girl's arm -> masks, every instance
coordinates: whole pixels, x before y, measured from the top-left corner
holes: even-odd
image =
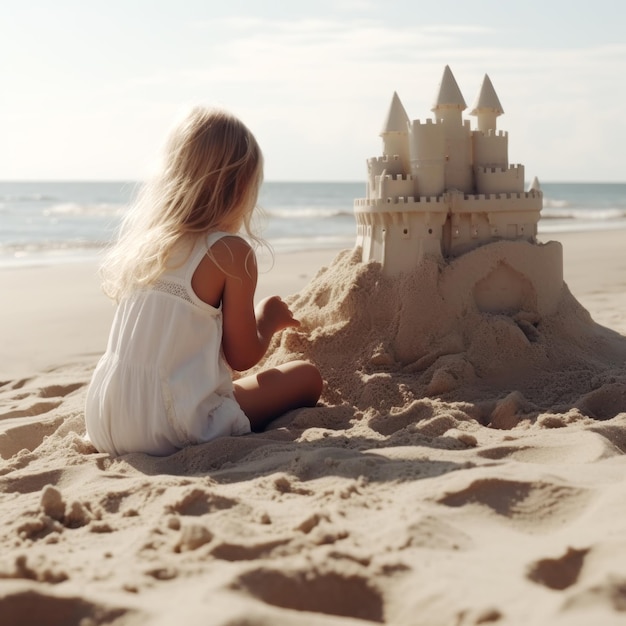
[[[248,369],[258,363],[265,353],[274,333],[289,326],[296,326],[300,323],[293,318],[288,306],[277,296],[267,298],[254,307],[254,297],[258,273],[255,255],[249,244],[239,237],[225,237],[217,242],[212,249],[215,261],[210,281],[203,283],[215,285],[216,273],[219,273],[223,285],[222,294],[223,330],[222,347],[225,358],[233,370],[240,371]],[[197,271],[206,264],[203,260]]]

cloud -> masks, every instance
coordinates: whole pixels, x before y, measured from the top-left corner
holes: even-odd
[[[588,45],[582,40],[574,46],[528,44],[532,31],[502,46],[502,30],[480,24],[429,23],[412,17],[394,25],[377,18],[378,5],[366,1],[353,18],[347,0],[320,18],[287,19],[283,17],[215,17],[210,20],[179,20],[159,56],[144,55],[139,62],[117,65],[116,76],[107,65],[106,80],[99,80],[97,65],[89,69],[91,81],[87,90],[79,81],[69,86],[52,73],[46,83],[51,91],[56,83],[64,85],[65,93],[47,93],[50,103],[44,111],[33,87],[26,92],[14,89],[2,107],[4,120],[28,120],[28,131],[51,144],[63,141],[67,160],[61,164],[42,149],[36,161],[43,168],[47,159],[60,167],[104,168],[108,173],[134,167],[127,176],[135,176],[138,163],[159,144],[178,108],[193,101],[224,106],[242,117],[258,135],[266,154],[268,179],[362,179],[365,159],[380,152],[378,133],[394,90],[398,92],[411,118],[427,119],[444,66],[449,63],[468,105],[473,102],[485,72],[489,74],[506,112],[499,125],[510,132],[510,160],[525,163],[544,180],[570,171],[570,177],[590,177],[590,166],[585,163],[585,154],[602,154],[594,178],[622,179],[620,146],[626,143],[626,131],[619,106],[626,95],[621,79],[626,65],[626,44],[605,42]],[[7,146],[14,146],[6,171],[33,162],[32,151],[22,150],[23,141],[18,130],[9,127],[2,133]],[[124,145],[123,151],[97,149],[105,146]]]
[[[487,27],[471,25],[407,25],[399,29],[371,20],[306,19],[291,21],[276,19],[247,18],[219,20],[199,26],[209,34],[220,32],[212,44],[213,57],[179,75],[179,80],[196,87],[205,87],[208,94],[219,94],[224,105],[236,108],[265,138],[272,151],[288,155],[287,141],[302,147],[303,177],[312,165],[324,168],[324,163],[311,164],[308,152],[317,146],[327,146],[344,155],[343,161],[359,163],[378,150],[378,131],[393,91],[398,91],[411,117],[430,117],[430,107],[445,64],[450,64],[468,104],[473,101],[485,72],[490,75],[508,116],[502,120],[503,128],[510,130],[520,157],[511,155],[513,161],[526,157],[550,172],[556,169],[545,156],[545,143],[559,151],[552,160],[562,159],[558,135],[586,123],[591,111],[606,120],[592,133],[581,133],[589,148],[576,144],[579,157],[587,150],[606,148],[602,133],[610,134],[616,108],[607,106],[614,101],[621,68],[625,66],[626,46],[617,44],[570,48],[549,48],[513,46],[504,48],[489,45],[491,31]],[[268,159],[279,170],[293,171],[293,166]],[[353,178],[357,166],[342,169]],[[332,176],[326,167],[323,177]]]

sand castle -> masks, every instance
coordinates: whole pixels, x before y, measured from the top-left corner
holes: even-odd
[[[470,120],[462,120],[462,113],[467,107],[450,68],[446,65],[433,107],[434,120],[410,120],[398,96],[395,92],[381,135],[383,142],[383,156],[368,159],[367,196],[354,201],[354,211],[357,224],[357,246],[361,248],[363,262],[374,260],[382,263],[384,274],[391,276],[411,270],[428,254],[449,261],[481,246],[498,241],[527,242],[536,246],[532,254],[520,259],[504,245],[498,264],[485,276],[481,277],[475,293],[479,308],[486,311],[519,308],[520,298],[535,299],[537,312],[550,314],[555,308],[563,281],[561,245],[555,242],[537,246],[536,234],[544,197],[536,176],[527,191],[524,190],[524,165],[508,163],[508,133],[496,129],[497,117],[505,112],[487,74],[470,114],[477,118],[477,129],[471,130]]]

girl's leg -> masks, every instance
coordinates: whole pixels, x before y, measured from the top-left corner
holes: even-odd
[[[256,431],[261,430],[271,421],[289,410],[305,406],[315,406],[321,394],[323,382],[320,373],[314,365],[304,361],[292,361],[272,369],[266,370],[250,376],[244,377],[234,382],[234,390],[235,398],[250,421],[252,429]]]

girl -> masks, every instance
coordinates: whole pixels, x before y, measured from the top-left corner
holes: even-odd
[[[99,451],[119,455],[135,451],[165,456],[187,445],[201,443],[220,436],[242,434],[261,429],[274,418],[293,408],[316,405],[323,383],[316,367],[304,361],[295,361],[233,382],[229,368],[242,372],[260,362],[274,333],[299,324],[279,296],[269,297],[254,307],[257,267],[253,249],[237,234],[243,226],[251,237],[250,221],[262,180],[262,154],[252,133],[242,122],[224,111],[195,108],[173,132],[167,145],[163,169],[153,182],[145,186],[123,223],[119,239],[108,254],[101,269],[104,292],[118,303],[106,351],[97,366],[88,390],[85,417],[88,437]]]

